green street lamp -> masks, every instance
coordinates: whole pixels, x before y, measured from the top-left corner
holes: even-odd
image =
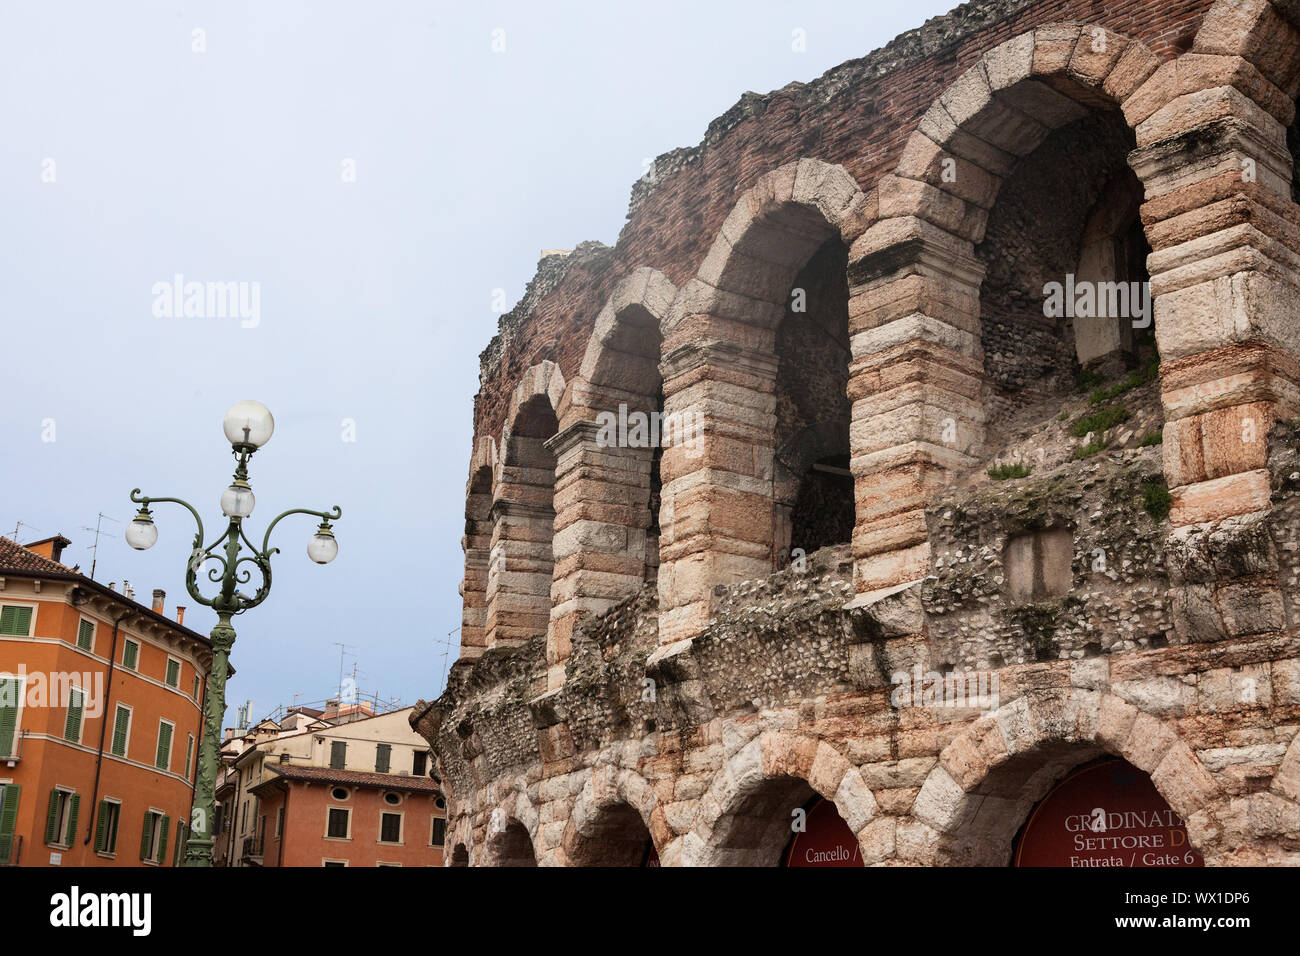
[[[247,464],[252,455],[270,439],[275,424],[269,409],[255,401],[242,401],[229,410],[222,425],[238,464],[231,484],[220,497],[221,513],[229,519],[226,531],[205,547],[202,521],[196,509],[180,498],[142,496],[138,487],[131,492],[130,499],[142,506],[126,530],[126,541],[135,550],[147,550],[157,541],[158,533],[149,506],[158,502],[173,502],[189,509],[198,526],[186,571],[186,590],[196,602],[213,608],[219,617],[211,632],[213,656],[205,702],[203,737],[200,744],[195,799],[190,836],[186,845],[185,866],[194,867],[213,866],[213,837],[210,830],[213,819],[229,655],[236,636],[230,619],[265,601],[271,586],[270,558],[280,550],[268,547],[271,533],[280,520],[292,514],[307,514],[323,519],[306,549],[311,560],[321,565],[331,562],[339,549],[330,523],[342,517],[338,505],[328,512],[294,508],[277,516],[267,528],[260,551],[245,535],[241,524],[254,510],[255,498],[248,481]],[[208,581],[221,583],[219,593],[210,599],[198,592],[197,575],[209,560],[220,564],[207,570]],[[236,589],[251,580],[251,569],[238,570],[245,561],[257,567],[262,581],[251,597]],[[241,540],[250,553],[241,557]]]

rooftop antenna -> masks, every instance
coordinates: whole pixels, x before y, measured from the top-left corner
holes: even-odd
[[[21,527],[27,527],[40,533],[40,529],[27,523],[21,521],[17,521],[12,537],[13,541],[18,542],[19,535]]]
[[[94,535],[94,544],[88,547],[93,553],[90,577],[92,581],[95,579],[95,570],[97,562],[97,550],[101,533],[101,528],[102,520],[106,519],[120,524],[119,520],[106,515],[101,512],[98,514],[97,523],[93,529],[87,526],[82,526],[80,530],[93,531]]]
[[[345,650],[349,648],[356,650],[356,647],[352,645],[347,645],[341,642],[334,642],[335,645],[340,647],[340,662],[337,695],[338,704],[341,708],[344,659]]]

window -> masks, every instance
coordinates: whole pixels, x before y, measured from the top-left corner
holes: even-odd
[[[181,664],[179,660],[169,657],[166,665],[165,682],[167,686],[178,689],[180,677]]]
[[[170,769],[171,751],[172,740],[175,726],[166,720],[160,720],[159,726],[155,765],[158,769],[166,771]]]
[[[11,757],[15,752],[20,709],[23,697],[23,680],[16,677],[0,678],[0,757]]]
[[[199,678],[196,672],[193,678],[191,696],[196,702],[199,698]]]
[[[146,862],[161,863],[165,857],[170,818],[159,811],[151,810],[145,812],[141,840],[140,859]]]
[[[15,636],[30,636],[30,631],[33,608],[29,606],[5,605],[0,610],[0,634]]]
[[[428,761],[428,755],[427,751],[417,750],[413,753],[412,774],[416,776],[423,776],[427,773]]]
[[[335,787],[331,792],[332,797],[337,800],[343,801],[348,799],[350,794],[346,788],[340,787]]]
[[[285,806],[278,807],[275,828],[275,839],[280,840],[282,836],[285,814]]]
[[[345,839],[349,837],[350,823],[350,811],[342,808],[330,808],[328,814],[327,836],[332,838]]]
[[[437,847],[441,847],[445,845],[446,824],[446,819],[442,817],[433,817],[432,824],[431,845]]]
[[[82,728],[85,696],[83,690],[79,688],[71,687],[68,692],[68,702],[64,733],[65,740],[75,743],[80,743]]]
[[[191,767],[191,763],[194,745],[194,735],[187,735],[187,741],[184,772],[187,779],[190,777]]]
[[[375,771],[381,773],[388,773],[390,767],[391,749],[391,745],[385,743],[377,744],[376,751],[376,756]]]
[[[393,806],[399,805],[401,801],[400,794],[389,792],[384,794],[383,798],[386,803]]]
[[[323,860],[323,867],[347,867],[347,861],[329,860]]]
[[[401,863],[381,862],[377,862],[376,865],[377,868],[399,868],[403,865]]]
[[[396,813],[382,812],[379,842],[388,843],[401,843],[402,814]]]
[[[79,795],[68,789],[57,787],[52,790],[48,810],[45,843],[57,846],[70,846],[74,844],[79,808]]]
[[[434,802],[437,809],[442,810],[446,808],[446,802],[444,797],[440,796],[436,797]]]
[[[129,639],[125,639],[123,649],[122,665],[125,669],[134,670],[138,667],[139,644]]]
[[[9,783],[0,785],[0,863],[6,864],[16,862],[14,833],[16,824],[16,816],[21,794],[21,785]]]
[[[93,649],[94,636],[95,628],[94,623],[86,619],[82,619],[79,625],[77,641],[77,645],[80,649],[88,651]]]
[[[179,822],[177,828],[176,839],[172,864],[175,868],[182,865],[184,861],[185,851],[185,843],[188,836],[188,825],[183,822]]]
[[[127,753],[129,738],[129,732],[131,720],[131,709],[127,706],[119,703],[116,707],[112,738],[110,750],[113,755],[125,757]]]
[[[340,741],[331,742],[330,769],[344,769],[346,758],[346,742]]]
[[[120,802],[106,798],[100,802],[97,822],[96,826],[95,849],[97,853],[106,854],[115,854],[116,850],[120,812]]]

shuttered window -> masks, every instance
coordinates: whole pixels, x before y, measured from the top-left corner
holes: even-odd
[[[29,606],[5,605],[0,610],[0,634],[14,636],[29,636],[33,609]]]
[[[0,863],[8,864],[15,861],[17,838],[15,834],[16,817],[21,793],[21,785],[13,784],[0,785]]]
[[[86,620],[81,620],[79,627],[77,641],[77,646],[84,650],[90,651],[93,647],[94,634],[95,628],[93,622]]]
[[[446,819],[442,817],[434,817],[432,823],[431,844],[436,847],[444,846],[445,842],[446,824]]]
[[[131,712],[129,708],[124,705],[118,704],[116,709],[111,746],[111,754],[118,756],[126,756],[128,747]]]
[[[390,768],[391,748],[389,744],[382,743],[377,745],[376,752],[376,756],[375,771],[381,773],[388,773]]]
[[[172,865],[176,867],[181,866],[184,860],[185,848],[185,844],[188,834],[189,826],[183,821],[178,823],[173,854],[173,858]]]
[[[2,678],[0,682],[0,757],[8,757],[14,755],[16,748],[16,741],[19,707],[21,702],[23,683],[19,678]]]
[[[124,643],[122,665],[125,669],[135,670],[138,664],[139,648],[139,644],[127,638]]]
[[[77,688],[70,688],[64,734],[66,740],[76,743],[80,742],[82,728],[84,704],[84,692]]]
[[[185,760],[185,768],[184,772],[187,779],[189,778],[191,769],[191,763],[194,745],[194,739],[193,735],[187,735],[187,742]]]
[[[400,814],[386,812],[381,814],[381,824],[379,841],[389,843],[400,843],[402,818]]]
[[[181,666],[179,661],[169,658],[167,662],[166,669],[165,683],[170,687],[177,688],[179,684]]]
[[[95,848],[97,852],[106,853],[115,853],[117,840],[120,811],[120,804],[106,799],[101,801],[96,825]]]
[[[346,838],[348,834],[349,811],[341,808],[329,808],[327,836],[337,838]]]
[[[173,732],[173,726],[165,721],[160,721],[159,726],[155,766],[162,770],[170,770],[171,751]]]
[[[79,795],[65,789],[56,787],[51,791],[44,842],[55,845],[72,846],[75,838],[79,808]]]
[[[193,678],[191,696],[196,702],[199,697],[199,678],[197,674]]]
[[[344,769],[346,760],[346,743],[341,741],[333,741],[331,744],[330,769]]]

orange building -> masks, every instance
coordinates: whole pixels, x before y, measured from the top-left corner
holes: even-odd
[[[164,592],[155,590],[152,608],[135,602],[124,581],[123,593],[97,582],[58,562],[69,540],[59,536],[23,546],[0,536],[0,865],[46,866],[172,866],[181,863],[193,798],[202,705],[212,653],[208,638],[183,626],[181,606],[174,621],[163,614]]]
[[[398,776],[382,773],[283,764],[267,766],[273,775],[250,791],[260,802],[262,824],[265,828],[262,859],[264,866],[442,866],[445,835],[445,802],[437,784],[426,776]]]

